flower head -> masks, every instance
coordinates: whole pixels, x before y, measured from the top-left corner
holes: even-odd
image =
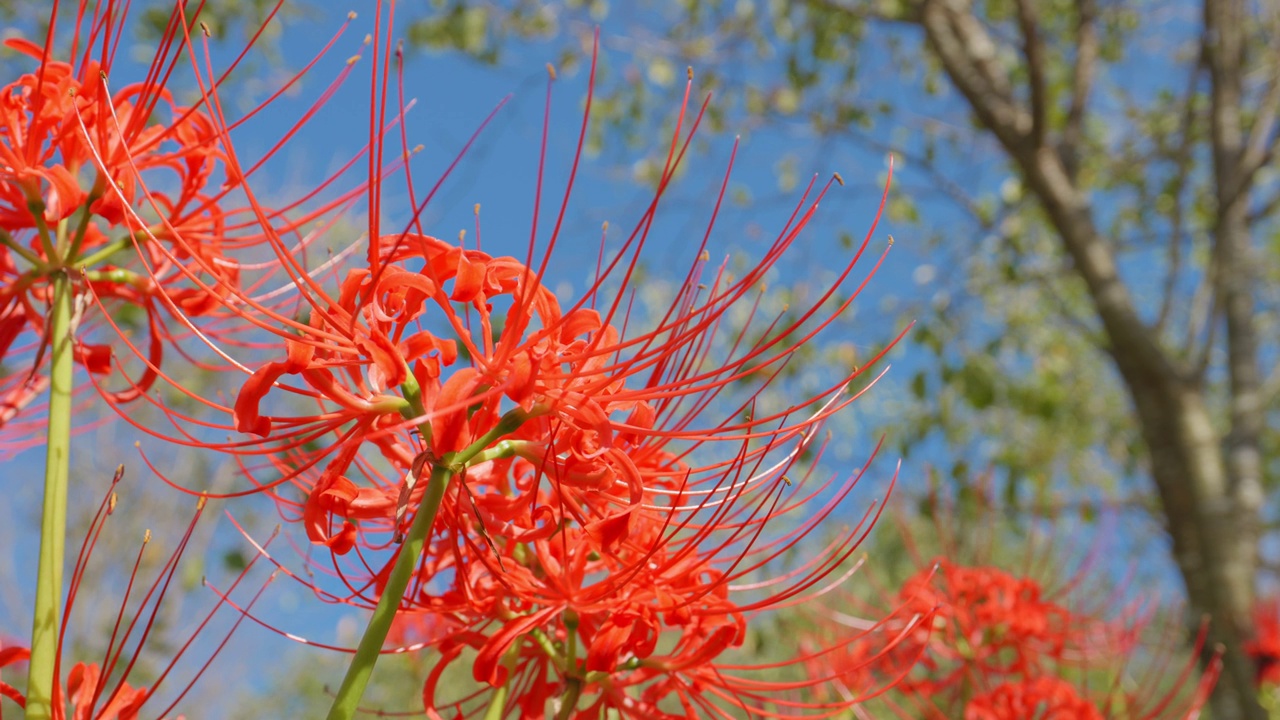
[[[1030,545],[1027,564],[1017,571],[1004,570],[989,550],[998,544],[952,534],[959,511],[938,505],[935,498],[930,506],[939,537],[929,539],[954,556],[934,556],[879,605],[845,594],[845,602],[812,611],[815,624],[809,642],[844,632],[866,635],[843,650],[805,663],[811,676],[823,674],[839,677],[833,689],[848,696],[847,688],[891,678],[900,679],[883,706],[899,717],[979,720],[1071,718],[1133,717],[1138,718],[1191,717],[1197,714],[1216,678],[1216,663],[1190,686],[1185,681],[1195,673],[1196,657],[1189,657],[1181,673],[1169,673],[1172,654],[1166,650],[1153,661],[1137,662],[1148,653],[1142,642],[1154,615],[1133,602],[1120,613],[1114,612],[1118,595],[1089,575],[1094,560],[1087,558],[1070,577],[1063,577],[1061,559],[1038,554],[1037,543],[1021,533],[1014,537]],[[876,637],[905,629],[910,621],[929,616],[930,622],[918,622],[905,639],[874,662],[869,662]],[[866,633],[852,611],[862,608],[894,610],[875,633]],[[994,505],[985,501],[977,527],[994,528]],[[916,553],[920,537],[901,523],[909,547]],[[975,546],[987,549],[971,560],[959,548]],[[1142,679],[1132,684],[1121,680],[1134,677]]]
[[[370,97],[369,171],[356,182],[367,194],[368,225],[359,243],[342,242],[344,263],[310,263],[276,238],[269,241],[299,309],[288,319],[261,311],[254,348],[273,354],[241,364],[245,379],[227,416],[239,436],[205,445],[235,454],[254,491],[270,492],[287,519],[301,522],[312,543],[325,549],[312,565],[337,577],[339,589],[315,588],[323,600],[382,610],[388,596],[399,602],[397,623],[445,655],[423,692],[429,714],[442,711],[434,691],[445,666],[474,652],[474,678],[491,689],[480,702],[504,704],[530,715],[607,709],[632,718],[683,707],[681,717],[723,707],[782,708],[786,714],[824,716],[841,711],[849,701],[809,703],[799,693],[816,682],[785,683],[755,677],[726,658],[744,640],[749,617],[804,602],[844,580],[840,569],[868,530],[878,504],[797,567],[779,569],[781,556],[808,546],[820,524],[840,508],[863,471],[816,482],[799,460],[820,448],[820,428],[865,388],[867,366],[843,369],[817,392],[798,397],[773,392],[797,352],[836,321],[868,282],[851,280],[873,231],[813,300],[771,315],[761,305],[765,279],[797,242],[839,177],[809,183],[785,227],[742,272],[712,261],[714,226],[729,176],[689,252],[689,269],[651,323],[632,315],[640,256],[705,107],[688,113],[692,72],[659,181],[647,210],[616,247],[601,238],[596,279],[578,299],[559,298],[545,283],[555,248],[574,242],[563,231],[591,107],[591,80],[578,143],[559,210],[548,234],[536,214],[523,260],[441,240],[420,221],[433,193],[414,189],[408,141],[385,149],[390,124],[402,124],[405,100],[387,121],[392,53],[381,24],[372,35],[376,79]],[[399,230],[387,233],[383,198],[402,174],[406,196],[417,199]],[[407,593],[391,585],[414,546]],[[266,213],[259,216],[263,236],[272,238],[275,225]],[[426,517],[424,533],[399,544]],[[534,193],[536,209],[543,190],[540,168]],[[228,145],[228,167],[244,163]]]
[[[202,317],[220,308],[220,301],[238,281],[238,264],[226,256],[236,244],[225,201],[234,183],[224,179],[221,148],[206,107],[177,104],[166,86],[183,54],[176,14],[162,38],[144,79],[112,90],[123,15],[113,3],[81,3],[70,23],[54,12],[43,45],[12,37],[4,44],[34,67],[0,91],[0,358],[11,371],[0,382],[0,426],[8,428],[10,449],[20,447],[29,430],[11,423],[48,385],[42,364],[49,359],[51,338],[54,308],[69,296],[74,360],[101,382],[135,352],[131,344],[123,359],[115,357],[116,317],[124,318],[127,306],[141,311],[139,321],[127,321],[150,336],[137,353],[140,375],[116,390],[102,389],[112,403],[128,402],[152,387],[163,359],[168,317]],[[58,46],[67,47],[66,61],[55,58]],[[68,47],[62,33],[73,35]]]

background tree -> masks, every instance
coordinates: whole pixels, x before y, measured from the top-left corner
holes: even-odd
[[[567,37],[566,58],[579,51],[581,32],[604,21],[606,46],[631,52],[632,64],[613,76],[611,102],[600,103],[618,131],[639,133],[653,124],[671,67],[688,62],[719,95],[712,119],[732,128],[809,127],[822,158],[844,144],[892,150],[908,160],[895,208],[898,220],[915,220],[939,266],[954,268],[931,301],[906,312],[922,321],[915,339],[937,357],[910,381],[918,401],[895,432],[905,448],[940,437],[957,457],[956,478],[974,461],[997,465],[1012,499],[1029,488],[1109,487],[1140,508],[1149,507],[1167,536],[1196,625],[1201,614],[1212,616],[1212,643],[1223,646],[1224,672],[1214,699],[1215,718],[1263,718],[1254,690],[1255,668],[1242,649],[1261,567],[1260,547],[1273,475],[1277,375],[1261,372],[1275,358],[1275,208],[1280,204],[1273,151],[1280,100],[1280,10],[1274,3],[1225,0],[1174,3],[1083,0],[810,0],[806,2],[683,0],[610,9],[606,2],[531,3],[436,2],[409,37],[427,46],[459,48],[485,61],[501,62],[504,44],[528,37]],[[946,199],[917,210],[909,199]]]

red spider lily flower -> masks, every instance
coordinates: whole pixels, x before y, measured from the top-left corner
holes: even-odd
[[[55,278],[66,277],[76,304],[72,332],[76,337],[75,360],[93,375],[112,372],[112,349],[95,331],[100,324],[88,310],[97,301],[116,310],[124,304],[142,309],[151,338],[146,354],[150,367],[128,389],[109,393],[113,402],[125,402],[150,388],[163,355],[159,315],[175,312],[196,317],[216,307],[221,284],[237,282],[236,264],[222,257],[227,221],[217,202],[221,190],[208,188],[222,162],[208,115],[198,108],[176,105],[165,86],[181,54],[172,22],[163,37],[144,80],[109,90],[123,18],[112,4],[80,4],[69,29],[55,5],[43,46],[15,37],[4,45],[31,60],[36,68],[0,90],[0,327],[0,357],[12,371],[0,383],[0,427],[8,424],[45,386],[40,363],[49,353],[48,320]],[[54,58],[58,30],[73,34],[66,62]],[[149,177],[169,189],[140,192],[140,177]],[[200,288],[187,281],[188,274],[202,276],[206,285]]]
[[[935,623],[928,641],[930,649],[920,661],[929,670],[918,691],[928,693],[952,686],[971,672],[994,676],[1036,674],[1046,662],[1062,662],[1098,649],[1092,642],[1106,639],[1105,627],[1094,618],[1074,613],[1065,607],[1046,599],[1040,583],[992,567],[959,567],[945,558],[938,558],[934,568],[925,569],[908,579],[899,592],[899,599],[918,614],[935,608]]]
[[[1254,627],[1254,636],[1246,645],[1246,651],[1256,664],[1257,669],[1256,680],[1259,686],[1268,685],[1280,685],[1280,597],[1274,596],[1260,599],[1256,603],[1253,611]]]
[[[1090,701],[1080,696],[1072,685],[1060,679],[1044,677],[1038,677],[1034,679],[1005,683],[988,692],[975,696],[969,703],[965,710],[964,720],[1053,720],[1059,718],[1077,720],[1103,720],[1104,716]]]
[[[958,560],[939,556],[907,579],[884,604],[898,610],[878,627],[881,634],[903,627],[908,619],[931,613],[931,623],[923,624],[876,663],[866,662],[874,636],[860,640],[842,651],[805,664],[809,674],[831,674],[841,678],[831,690],[847,695],[843,687],[863,685],[878,678],[901,678],[883,706],[898,717],[978,720],[1127,717],[1139,718],[1196,717],[1216,679],[1217,661],[1194,682],[1188,682],[1196,671],[1196,653],[1189,657],[1180,672],[1168,672],[1175,654],[1166,649],[1140,667],[1133,660],[1151,652],[1140,643],[1154,615],[1133,605],[1117,615],[1109,610],[1119,604],[1113,590],[1087,594],[1098,585],[1088,574],[1095,561],[1087,558],[1070,578],[1061,579],[1061,560],[1019,535],[1032,548],[1025,567],[1017,574],[988,564],[963,564]],[[863,626],[844,612],[814,611],[816,627],[808,642]],[[936,500],[931,502],[940,546],[955,549],[967,546],[947,526],[955,509],[938,511]],[[902,526],[913,555],[916,551],[916,540],[904,521]],[[1036,577],[1035,569],[1059,569],[1047,578]],[[851,596],[845,598],[850,609],[866,605]],[[995,516],[994,505],[984,504],[988,516]],[[1203,630],[1196,648],[1205,642]]]
[[[57,282],[68,282],[75,306],[71,325],[76,361],[112,406],[138,399],[162,376],[165,351],[186,337],[235,336],[254,321],[239,305],[251,302],[279,268],[261,266],[259,211],[275,219],[274,233],[285,234],[316,219],[308,214],[239,206],[240,187],[257,169],[229,167],[222,111],[208,101],[209,82],[216,88],[249,51],[247,46],[224,73],[210,82],[194,59],[201,53],[189,34],[200,7],[175,6],[158,41],[153,62],[140,72],[117,62],[117,51],[128,28],[127,3],[81,2],[73,14],[61,13],[55,1],[43,45],[17,37],[4,44],[31,61],[35,68],[0,90],[0,358],[9,371],[0,381],[0,422],[11,450],[19,448],[31,428],[13,423],[48,384],[42,366],[49,354],[48,320]],[[192,105],[177,104],[170,91],[185,56],[191,60],[200,92]],[[238,127],[276,99],[272,96],[230,126]],[[263,27],[279,11],[279,1],[267,11]],[[135,330],[150,337],[135,345]],[[291,249],[302,253],[306,243],[300,240]]]
[[[128,683],[140,653],[152,633],[162,604],[205,506],[201,499],[180,541],[153,581],[146,587],[137,575],[151,535],[147,532],[128,579],[127,589],[114,623],[104,657],[98,662],[77,662],[54,692],[53,713],[54,720],[136,720],[145,704],[154,710],[158,700],[156,693],[199,634],[223,605],[222,599],[195,625],[189,637],[177,650],[149,687],[135,687]],[[72,609],[81,598],[82,582],[108,518],[117,510],[118,497],[116,490],[123,476],[122,465],[114,475],[109,488],[93,518],[74,565],[58,637],[59,657],[63,653]],[[222,649],[243,618],[238,618],[213,652],[167,705],[156,713],[155,717],[167,717],[192,688]],[[23,646],[0,647],[0,668],[25,663],[30,653]],[[26,707],[26,698],[19,689],[0,680],[0,706],[5,696],[21,707]],[[230,586],[234,591],[256,562],[255,556]],[[56,676],[61,677],[61,662],[59,658]],[[101,597],[83,598],[100,603]],[[132,617],[128,614],[131,602],[134,606]],[[137,601],[135,592],[143,596]]]
[[[239,293],[235,301],[260,313],[253,322],[277,337],[253,340],[257,348],[275,344],[280,355],[256,366],[241,386],[225,427],[256,436],[217,444],[184,428],[179,441],[237,454],[256,489],[272,493],[290,518],[302,521],[311,540],[343,555],[360,543],[361,531],[399,533],[424,492],[423,473],[493,433],[505,417],[509,422],[491,450],[528,459],[560,487],[554,514],[583,517],[607,507],[592,527],[619,540],[627,535],[630,517],[652,491],[705,484],[732,465],[726,460],[699,467],[652,461],[641,471],[636,454],[680,460],[702,446],[750,441],[740,464],[754,462],[779,444],[805,438],[815,425],[853,400],[845,391],[867,366],[834,380],[826,391],[756,415],[753,406],[796,352],[848,308],[867,281],[850,288],[853,268],[871,241],[872,233],[812,304],[770,320],[758,311],[763,280],[797,241],[834,181],[810,184],[791,219],[755,265],[735,277],[725,263],[712,270],[709,248],[719,198],[680,289],[655,326],[641,333],[629,328],[629,289],[656,213],[706,106],[690,122],[682,105],[664,171],[649,208],[582,298],[571,303],[558,298],[541,282],[561,233],[579,158],[575,153],[565,195],[541,260],[535,262],[539,240],[536,216],[527,258],[522,261],[448,243],[423,232],[419,218],[434,194],[416,191],[405,158],[413,155],[404,136],[395,152],[385,148],[392,51],[379,45],[392,29],[380,27],[373,35],[375,62],[368,155],[371,171],[357,183],[369,193],[366,264],[309,266],[281,237],[273,216],[261,210],[260,225],[302,308],[287,318]],[[402,168],[410,198],[420,198],[402,232],[382,233],[384,185]],[[755,385],[754,392],[736,401],[736,417],[698,422],[728,387]],[[508,480],[487,488],[469,473],[469,494],[506,493]],[[219,129],[231,174],[243,167],[223,128]],[[831,399],[821,412],[795,420],[802,410]],[[590,109],[590,84],[578,149],[580,155]],[[729,328],[729,312],[744,311],[747,320]],[[610,282],[623,285],[611,300],[601,299]],[[194,420],[166,410],[179,426]],[[296,501],[285,484],[300,490],[304,500]],[[678,453],[665,446],[688,440]]]
[[[405,101],[387,122],[393,58],[390,22],[373,32],[368,171],[356,183],[368,193],[367,253],[317,265],[292,250],[268,210],[257,210],[260,230],[288,278],[299,309],[290,317],[238,291],[234,306],[261,331],[250,346],[275,354],[240,366],[245,376],[226,423],[242,435],[213,444],[178,412],[165,408],[188,442],[235,454],[254,491],[270,492],[288,519],[301,521],[311,542],[328,550],[313,568],[334,574],[342,591],[316,590],[326,600],[364,607],[399,598],[401,615],[423,614],[449,664],[467,650],[476,652],[475,678],[494,690],[488,702],[506,703],[536,717],[554,697],[562,715],[587,706],[638,717],[675,702],[689,715],[739,707],[824,717],[844,710],[849,700],[813,704],[799,695],[824,680],[789,683],[743,676],[724,654],[743,643],[748,618],[807,600],[843,579],[837,571],[869,528],[869,516],[796,568],[778,571],[782,554],[798,550],[849,493],[854,482],[829,481],[812,490],[789,477],[827,419],[853,402],[866,367],[841,370],[820,392],[778,401],[787,363],[850,306],[868,280],[850,280],[875,228],[814,300],[771,317],[761,306],[765,278],[796,244],[839,176],[809,183],[783,229],[744,272],[711,263],[712,238],[729,171],[673,298],[648,328],[632,316],[637,269],[653,223],[707,106],[689,114],[692,72],[653,200],[618,248],[602,239],[596,279],[576,301],[555,296],[543,282],[561,236],[591,111],[594,64],[576,152],[554,226],[544,239],[536,215],[523,261],[443,241],[424,230],[420,217],[435,193],[415,190],[404,131],[398,148],[385,148],[390,126],[402,121]],[[438,473],[450,481],[431,485],[440,496],[410,592],[386,590],[403,546],[397,543]],[[399,232],[385,232],[381,199],[402,169],[412,206]],[[246,176],[222,119],[212,114],[231,175]],[[437,673],[427,682],[426,707],[434,714]],[[541,206],[542,168],[540,164],[534,206]],[[262,208],[246,182],[249,207]]]

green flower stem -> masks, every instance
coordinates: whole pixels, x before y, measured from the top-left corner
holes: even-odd
[[[88,255],[83,258],[73,258],[71,262],[77,267],[91,267],[120,251],[133,246],[133,239],[130,235],[125,237],[118,238],[94,250]],[[77,252],[79,248],[74,248]]]
[[[470,461],[472,465],[493,460],[506,459],[519,455],[521,450],[533,444],[528,441],[516,440],[502,440],[474,456]]]
[[[73,367],[72,288],[67,272],[58,272],[52,275],[53,301],[51,312],[51,373],[49,393],[45,482],[35,607],[28,678],[26,717],[32,720],[47,720],[53,716],[53,694],[58,679],[54,676],[58,653],[59,612],[61,607],[68,489]]]
[[[399,606],[423,549],[448,485],[455,473],[451,467],[443,463],[434,467],[414,521],[407,535],[379,600],[327,716],[328,720],[348,720],[354,716],[367,685]]]
[[[507,678],[503,685],[494,691],[482,720],[502,720],[506,701],[509,694],[511,675],[519,656],[519,644],[515,643],[504,655],[503,663],[507,671]]]
[[[128,284],[139,288],[145,281],[145,277],[126,269],[115,268],[110,270],[102,270],[88,271],[84,273],[84,277],[88,280],[94,282],[103,282],[119,284]]]
[[[424,548],[448,486],[454,475],[498,439],[513,432],[528,418],[527,414],[517,409],[505,414],[491,430],[464,449],[456,453],[449,453],[434,467],[413,523],[404,541],[380,598],[328,714],[328,720],[350,720],[355,714],[411,577]]]
[[[82,207],[80,219],[66,256],[68,262],[74,262],[81,250],[93,214],[91,208],[101,196],[99,186],[101,182],[101,175],[95,185],[94,190],[90,193]]]
[[[560,707],[555,720],[569,720],[572,716],[577,708],[578,703],[583,687],[582,679],[576,676],[571,675],[566,680],[566,689],[564,693],[561,697]]]
[[[48,258],[53,259],[60,257],[44,217],[45,205],[42,199],[28,200],[27,205],[35,223],[43,250]]]
[[[26,247],[15,241],[11,235],[2,229],[0,229],[0,243],[22,257],[36,269],[42,273],[48,269],[48,264],[35,253]]]

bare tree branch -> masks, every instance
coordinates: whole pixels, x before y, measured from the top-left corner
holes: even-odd
[[[1032,126],[1030,136],[1033,147],[1044,147],[1047,130],[1047,92],[1045,73],[1044,43],[1039,33],[1038,22],[1031,0],[1017,0],[1017,11],[1020,30],[1022,35],[1024,56],[1027,64]]]
[[[1182,249],[1185,232],[1185,207],[1184,194],[1189,174],[1193,166],[1194,132],[1196,90],[1204,62],[1198,62],[1189,74],[1180,122],[1178,147],[1172,157],[1176,170],[1172,183],[1173,205],[1170,218],[1171,236],[1167,242],[1168,265],[1162,291],[1161,305],[1154,326],[1155,332],[1161,335],[1173,309],[1178,278],[1181,273]],[[1189,342],[1184,347],[1191,348]]]
[[[1272,4],[1272,15],[1269,23],[1272,33],[1272,37],[1265,56],[1268,60],[1266,87],[1259,105],[1245,144],[1244,154],[1241,160],[1242,171],[1250,180],[1274,155],[1274,146],[1276,141],[1273,137],[1276,128],[1277,118],[1280,113],[1280,11]]]
[[[1095,76],[1099,49],[1097,30],[1097,20],[1098,10],[1096,0],[1077,0],[1077,37],[1074,63],[1072,69],[1072,83],[1071,98],[1061,139],[1061,151],[1066,172],[1073,182],[1077,179],[1080,152],[1084,137],[1085,110],[1088,103]]]
[[[1026,146],[1033,122],[1030,113],[1018,104],[1012,94],[1009,78],[999,63],[1000,50],[980,22],[967,11],[971,4],[965,0],[927,0],[920,4],[920,22],[925,27],[928,38],[953,81],[966,97],[980,119],[1007,148]]]

